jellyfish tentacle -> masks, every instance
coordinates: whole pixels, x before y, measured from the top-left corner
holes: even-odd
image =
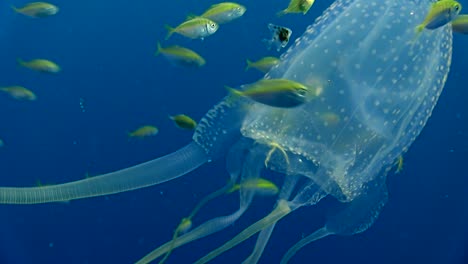
[[[252,253],[246,260],[241,263],[243,264],[256,264],[259,260],[262,255],[265,248],[267,244],[276,225],[276,223],[274,223],[260,231],[257,240],[255,247]]]
[[[255,247],[253,251],[249,257],[242,264],[253,264],[257,263],[262,255],[265,248],[267,244],[276,225],[274,222],[272,225],[262,230],[258,236]],[[294,175],[287,175],[284,180],[284,183],[279,194],[279,199],[288,200],[297,184],[300,176]]]
[[[241,217],[248,208],[252,200],[253,192],[249,192],[246,196],[241,196],[240,206],[238,210],[230,215],[218,217],[210,220],[204,223],[190,231],[162,245],[148,254],[140,260],[135,263],[137,264],[142,264],[149,263],[166,253],[186,244],[222,230],[234,223],[238,219]]]
[[[225,243],[225,244],[214,250],[202,258],[195,262],[195,264],[203,264],[208,262],[215,258],[219,255],[251,237],[251,236],[277,222],[287,215],[291,212],[291,208],[289,206],[287,201],[283,200],[279,200],[274,210],[269,214],[260,220],[245,229],[240,233],[232,239]]]
[[[0,204],[33,204],[55,202],[59,202],[118,193],[150,186],[165,182],[186,174],[207,162],[207,157],[205,152],[197,143],[193,142],[177,151],[162,157],[131,167],[117,171],[72,182],[54,185],[31,187],[0,187]]]
[[[322,227],[313,233],[302,239],[298,242],[292,247],[291,247],[283,257],[280,263],[281,264],[287,264],[292,257],[302,248],[307,245],[313,242],[323,238],[330,235],[335,234],[329,231],[326,227]]]
[[[192,225],[192,220],[201,208],[210,201],[222,195],[227,193],[234,183],[230,182],[218,190],[210,194],[202,199],[196,206],[192,211],[188,217],[184,217],[179,224],[174,232],[171,245],[163,258],[158,264],[163,264],[167,260],[171,253],[174,249],[176,239],[179,237],[179,234],[183,233],[190,229]]]

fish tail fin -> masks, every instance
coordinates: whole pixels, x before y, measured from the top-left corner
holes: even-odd
[[[162,48],[161,44],[158,40],[157,45],[157,49],[155,53],[154,52],[154,56],[158,56],[161,52]]]
[[[16,60],[19,66],[25,66],[25,60],[24,62],[21,58],[17,58]]]
[[[18,8],[14,7],[16,6],[10,5],[11,9],[15,12],[18,13],[19,12]]]
[[[226,194],[229,194],[234,192],[238,190],[240,190],[240,184],[236,184],[234,185],[229,189],[226,191]]]
[[[127,137],[129,140],[134,137],[133,133],[129,131],[124,132],[126,133]]]
[[[422,23],[421,25],[416,26],[415,29],[415,35],[409,42],[409,43],[412,47],[416,42],[422,33],[425,27]]]
[[[165,27],[168,31],[167,36],[166,34],[165,40],[168,40],[172,35],[175,31],[175,28],[171,27],[171,26],[166,24]]]
[[[228,104],[233,104],[241,95],[242,97],[242,91],[240,91],[236,89],[232,88],[228,86],[225,86],[225,88],[228,92],[229,94],[226,100],[227,105]]]
[[[419,34],[424,30],[425,27],[424,24],[421,24],[415,27],[415,31],[418,35]]]
[[[225,89],[231,94],[237,96],[241,96],[242,94],[242,92],[238,90],[228,86],[225,86]]]
[[[281,17],[288,13],[288,9],[283,9],[285,10],[282,10],[276,13],[277,17]]]
[[[251,62],[248,58],[246,61],[247,65],[245,68],[245,71],[248,71],[252,66],[252,60]]]

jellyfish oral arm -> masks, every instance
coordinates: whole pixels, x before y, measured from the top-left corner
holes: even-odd
[[[264,229],[277,222],[291,212],[291,208],[288,206],[287,201],[279,200],[278,204],[274,210],[268,215],[249,227],[244,230],[232,239],[220,247],[214,250],[202,258],[198,260],[195,264],[201,264],[206,263],[217,257],[219,255],[223,253],[242,242]]]
[[[162,157],[131,167],[117,171],[81,180],[62,184],[36,187],[0,187],[0,204],[33,204],[55,202],[60,202],[112,194],[143,188],[162,183],[168,181],[186,174],[202,165],[208,161],[205,151],[195,143],[193,142],[177,151]]]
[[[174,240],[168,242],[162,245],[148,254],[144,257],[136,262],[135,264],[144,264],[149,263],[153,261],[159,257],[184,245],[212,234],[224,229],[233,224],[236,220],[240,218],[248,208],[250,204],[252,199],[252,195],[248,196],[241,197],[240,206],[238,210],[230,215],[222,216],[212,219],[202,224],[189,232],[178,237]],[[160,263],[164,263],[161,260]]]

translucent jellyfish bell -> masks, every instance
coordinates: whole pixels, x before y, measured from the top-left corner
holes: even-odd
[[[303,247],[328,235],[350,235],[364,231],[375,221],[387,199],[385,181],[388,170],[399,156],[406,151],[425,125],[444,86],[450,67],[452,46],[451,29],[448,25],[435,30],[426,30],[416,39],[414,29],[424,18],[431,0],[337,0],[325,12],[282,57],[281,63],[267,74],[265,78],[285,78],[318,88],[318,97],[299,107],[287,109],[274,108],[241,98],[234,100],[227,98],[212,108],[200,122],[190,144],[176,152],[131,168],[79,181],[45,187],[25,188],[0,187],[0,202],[15,204],[42,203],[69,200],[121,192],[158,184],[183,175],[212,160],[227,156],[227,169],[233,182],[264,177],[266,169],[284,174],[284,181],[275,206],[271,212],[196,262],[205,263],[258,233],[257,242],[251,254],[243,263],[257,263],[277,223],[296,209],[316,204],[324,197],[331,196],[346,205],[343,210],[331,216],[323,226],[291,247],[281,262],[286,263]],[[240,189],[239,209],[229,215],[215,217],[203,223],[190,219],[192,230],[185,230],[137,262],[147,263],[170,253],[177,254],[179,247],[229,227],[247,211],[257,192]],[[217,192],[207,200],[218,199],[222,192]],[[197,214],[204,213],[203,208],[196,208]]]
[[[241,129],[242,136],[265,142],[276,142],[289,152],[302,156],[317,167],[317,174],[325,173],[334,183],[335,189],[332,194],[344,202],[358,196],[365,183],[378,177],[383,165],[390,165],[400,154],[406,150],[423,128],[443,87],[450,66],[451,44],[451,33],[448,27],[436,32],[430,32],[416,43],[410,43],[415,33],[411,25],[423,19],[428,2],[422,1],[380,1],[337,1],[307,32],[283,58],[283,62],[268,74],[266,78],[287,78],[312,86],[322,87],[321,98],[299,108],[288,110],[268,108],[255,103],[245,117]],[[332,122],[330,115],[336,117]]]

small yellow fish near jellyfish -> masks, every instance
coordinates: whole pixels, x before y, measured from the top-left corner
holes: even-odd
[[[209,19],[201,17],[196,17],[185,21],[179,25],[177,27],[173,28],[167,25],[165,26],[168,31],[166,38],[166,40],[170,38],[173,33],[177,33],[186,37],[193,39],[198,39],[198,38],[203,40],[204,38],[213,34],[219,29],[219,25],[213,21]]]
[[[166,47],[162,47],[158,41],[157,46],[157,50],[155,56],[161,54],[172,64],[176,66],[187,67],[199,67],[204,66],[206,62],[204,58],[194,51],[187,48],[175,45]]]
[[[424,29],[428,29],[432,30],[440,27],[445,25],[455,19],[458,15],[462,8],[461,4],[459,2],[452,0],[440,0],[432,3],[428,13],[425,18],[424,21],[415,28],[417,34],[421,33]]]
[[[44,2],[31,2],[33,3],[29,3],[22,7],[18,8],[12,6],[12,9],[16,12],[24,15],[27,16],[35,18],[41,18],[50,16],[54,15],[58,13],[59,9],[58,7],[52,4]]]
[[[227,193],[231,193],[242,189],[245,190],[252,190],[259,194],[267,196],[272,196],[278,194],[279,190],[279,188],[272,182],[268,180],[261,178],[253,178],[255,179],[250,179],[246,180],[239,184],[235,184],[232,188],[227,191]]]
[[[26,68],[39,72],[48,73],[57,73],[61,71],[61,68],[55,63],[49,60],[43,59],[35,59],[28,61],[24,61],[20,59],[17,59],[19,65]]]
[[[303,13],[303,15],[305,15],[311,7],[314,4],[315,0],[291,0],[287,8],[277,13],[278,16],[280,16],[291,13]]]
[[[256,61],[251,61],[247,59],[247,65],[245,69],[245,71],[250,70],[248,69],[252,68],[256,69],[264,73],[268,72],[272,67],[280,63],[280,59],[276,57],[266,56],[268,57],[264,57]]]
[[[36,100],[38,98],[37,97],[32,91],[21,86],[11,86],[9,87],[0,87],[0,91],[2,91],[6,93],[12,97],[17,100],[32,101]]]
[[[232,2],[221,2],[223,3],[214,4],[200,16],[211,20],[219,24],[223,24],[229,22],[238,18],[242,16],[246,12],[246,8],[239,4]]]
[[[241,90],[237,90],[229,87],[225,87],[233,94],[239,96],[247,97],[259,103],[275,107],[286,108],[296,107],[303,104],[312,99],[320,95],[321,90],[306,86],[300,83],[286,79],[263,79],[254,83],[243,85]]]
[[[133,131],[128,133],[128,136],[131,138],[144,138],[157,135],[158,133],[158,128],[157,128],[154,126],[149,125],[145,125],[145,126],[140,127]]]
[[[173,120],[177,127],[188,130],[194,130],[197,124],[195,120],[194,120],[190,117],[184,114],[178,114],[180,115],[170,116],[168,117]]]

